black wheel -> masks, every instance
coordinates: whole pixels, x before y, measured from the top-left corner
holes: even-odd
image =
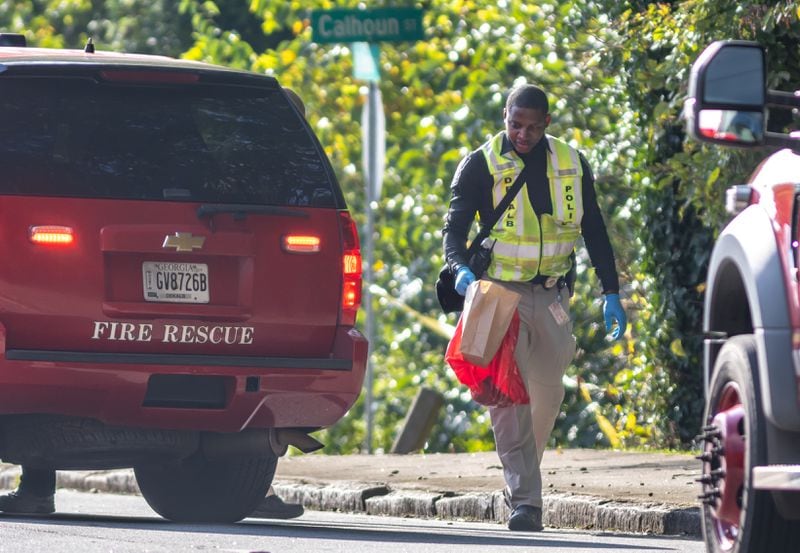
[[[278,457],[271,453],[263,457],[249,457],[209,460],[198,454],[179,464],[155,465],[143,465],[135,468],[135,475],[142,494],[153,510],[166,519],[178,522],[236,522],[248,516],[265,496],[274,476]]]
[[[732,338],[725,343],[716,361],[706,404],[702,437],[704,441],[702,488],[702,515],[703,533],[707,550],[713,553],[776,553],[796,551],[796,529],[778,513],[770,492],[753,489],[751,479],[752,467],[766,464],[766,422],[761,403],[755,338],[751,335],[740,335]]]

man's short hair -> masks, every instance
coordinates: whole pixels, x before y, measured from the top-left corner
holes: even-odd
[[[507,98],[506,105],[506,109],[516,106],[516,107],[540,110],[545,114],[549,113],[549,104],[547,96],[543,89],[535,85],[529,84],[522,84],[514,87],[510,92]]]

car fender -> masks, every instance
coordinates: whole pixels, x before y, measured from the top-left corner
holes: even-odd
[[[778,427],[787,430],[800,430],[800,411],[797,406],[797,385],[791,337],[791,326],[784,273],[771,220],[762,207],[752,204],[730,222],[721,233],[715,245],[709,265],[703,322],[703,329],[706,337],[704,351],[704,382],[706,395],[716,356],[722,343],[721,338],[752,331],[756,339],[763,408],[768,419]],[[746,303],[749,314],[749,328],[737,317],[743,313],[742,301]]]

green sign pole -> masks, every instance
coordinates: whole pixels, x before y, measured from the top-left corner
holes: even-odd
[[[397,41],[411,41],[423,39],[422,10],[415,8],[385,8],[368,10],[348,9],[316,10],[312,12],[312,28],[313,40],[318,43],[353,42],[354,78],[369,81],[369,91],[362,122],[364,128],[364,171],[366,175],[366,212],[367,218],[364,236],[364,281],[363,306],[365,313],[365,333],[370,349],[366,365],[365,400],[366,434],[364,447],[368,453],[372,453],[373,431],[374,422],[373,401],[374,374],[371,356],[374,339],[374,320],[370,287],[373,283],[374,246],[373,241],[375,217],[372,205],[379,199],[383,176],[384,156],[385,140],[383,107],[378,86],[379,76],[379,52],[376,42]]]
[[[374,392],[374,370],[371,358],[373,353],[374,327],[374,316],[372,304],[372,295],[370,287],[374,280],[373,268],[374,264],[374,242],[373,238],[375,222],[375,216],[373,205],[377,179],[382,178],[377,173],[377,111],[380,107],[383,114],[383,107],[377,105],[377,79],[369,81],[369,89],[366,118],[367,126],[366,148],[367,152],[365,168],[367,177],[366,188],[366,210],[367,218],[365,242],[366,249],[365,256],[366,265],[364,269],[366,286],[364,293],[365,323],[369,354],[367,359],[365,407],[366,419],[366,432],[365,443],[367,452],[372,453],[374,418],[373,410]]]

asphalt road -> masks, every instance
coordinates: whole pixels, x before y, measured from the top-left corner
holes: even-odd
[[[538,534],[511,533],[502,524],[417,519],[319,512],[308,512],[298,519],[283,521],[247,519],[241,523],[221,525],[191,525],[170,523],[158,517],[139,496],[79,492],[60,489],[57,494],[59,513],[50,516],[32,517],[0,515],[0,553],[15,553],[120,552],[255,552],[307,553],[311,552],[386,553],[435,551],[439,553],[476,553],[514,551],[533,551],[561,553],[630,553],[649,552],[701,553],[704,549],[699,541],[675,536],[647,536],[550,529]]]
[[[284,500],[303,504],[307,510],[459,521],[505,522],[510,512],[502,497],[503,480],[502,468],[494,452],[453,454],[373,455],[330,456],[319,454],[290,456],[280,459],[275,479],[275,489]],[[671,535],[700,537],[700,520],[697,498],[700,463],[690,454],[645,453],[603,450],[548,450],[543,459],[544,501],[543,523],[549,528]],[[58,479],[60,489],[86,490],[130,494],[139,493],[132,469],[106,471],[59,471]],[[0,489],[16,487],[20,467],[0,464]]]

